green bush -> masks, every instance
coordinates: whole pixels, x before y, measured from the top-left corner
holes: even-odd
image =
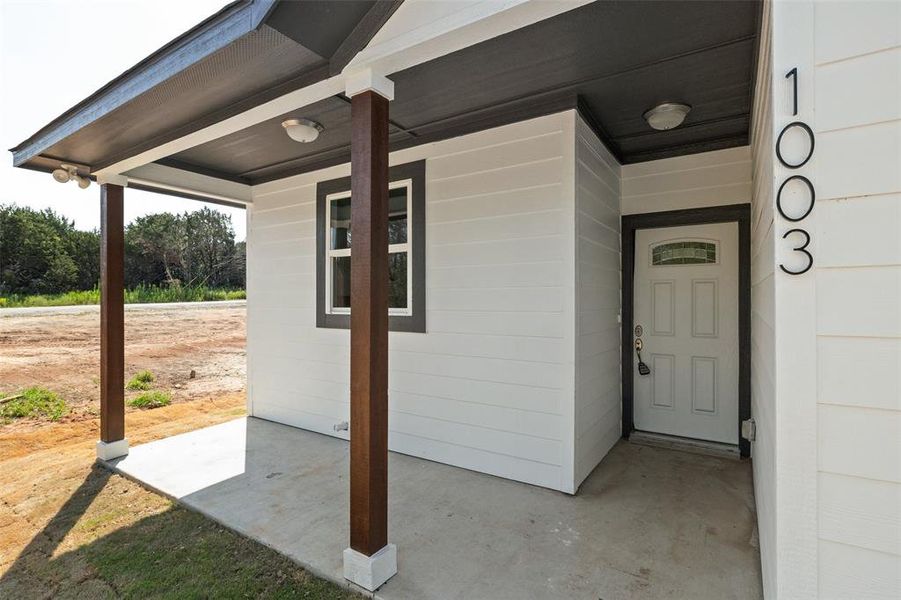
[[[135,375],[126,385],[126,389],[131,390],[149,390],[155,378],[152,372],[148,370],[142,370]]]
[[[157,408],[171,404],[171,397],[168,393],[160,391],[151,391],[140,395],[131,400],[129,403],[132,407],[147,409]]]
[[[0,418],[7,419],[30,417],[43,417],[55,422],[66,413],[68,409],[65,401],[52,391],[39,387],[31,387],[18,394],[18,397],[0,405]]]

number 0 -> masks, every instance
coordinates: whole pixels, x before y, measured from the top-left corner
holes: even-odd
[[[778,189],[776,203],[778,212],[787,220],[793,222],[797,222],[802,220],[810,214],[814,206],[815,200],[815,191],[812,182],[807,178],[801,175],[795,175],[786,179]],[[787,184],[793,180],[799,180],[805,184],[809,191],[809,204],[805,212],[800,216],[796,218],[792,218],[785,213],[782,206],[781,199],[782,193]]]
[[[813,131],[807,124],[800,121],[795,121],[785,126],[779,134],[776,144],[776,153],[779,161],[786,167],[792,169],[796,169],[801,167],[807,163],[813,155],[815,143],[815,137]],[[807,133],[810,143],[809,151],[806,157],[800,162],[796,164],[789,164],[784,158],[781,151],[781,143],[784,136],[789,130],[796,127],[801,128]]]

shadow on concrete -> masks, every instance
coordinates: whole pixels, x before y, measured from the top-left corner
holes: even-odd
[[[553,598],[714,599],[747,600],[761,598],[759,557],[755,535],[756,523],[750,463],[619,442],[574,496],[392,452],[389,457],[389,539],[398,546],[398,574],[377,591],[381,599],[508,598],[546,600]],[[256,418],[244,418],[135,447],[115,468],[217,521],[282,553],[329,580],[343,582],[341,555],[348,541],[348,442]]]

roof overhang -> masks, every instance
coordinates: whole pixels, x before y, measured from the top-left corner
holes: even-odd
[[[761,2],[635,2],[619,1],[467,0],[456,3],[428,3],[423,0],[346,2],[249,0],[233,3],[136,66],[12,150],[16,166],[48,171],[65,162],[81,164],[95,177],[128,176],[134,185],[223,202],[248,203],[250,185],[347,161],[349,157],[349,103],[344,93],[348,78],[367,69],[392,77],[398,91],[391,107],[391,146],[394,150],[565,109],[578,109],[620,161],[626,163],[747,144]],[[669,132],[649,132],[640,115],[655,102],[683,100],[695,106],[684,126]],[[288,141],[279,124],[287,116],[307,116],[327,125],[320,139],[310,145]]]

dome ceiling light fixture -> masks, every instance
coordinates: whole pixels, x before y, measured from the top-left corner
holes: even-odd
[[[60,183],[66,183],[73,180],[77,182],[79,188],[84,189],[89,188],[91,181],[87,178],[82,176],[77,173],[77,166],[65,163],[62,163],[59,168],[52,171],[52,175],[55,180]]]
[[[309,143],[315,141],[324,127],[320,124],[307,118],[291,118],[282,122],[282,126],[290,138],[301,143]]]
[[[658,105],[646,111],[643,116],[651,128],[660,131],[664,131],[672,129],[681,125],[691,109],[691,106],[686,104],[666,102]]]

